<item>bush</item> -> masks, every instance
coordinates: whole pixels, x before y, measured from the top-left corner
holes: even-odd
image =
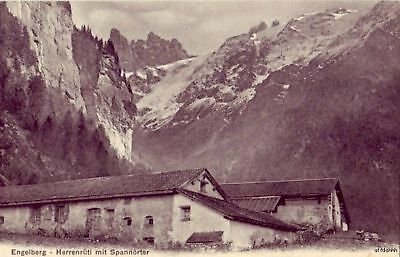
[[[304,224],[302,225],[303,229],[301,231],[297,232],[297,235],[296,242],[302,244],[307,244],[320,240],[323,236],[325,234],[329,232],[329,231],[325,226],[317,224],[318,225],[310,224]]]

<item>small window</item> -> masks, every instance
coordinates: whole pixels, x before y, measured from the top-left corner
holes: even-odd
[[[184,221],[190,221],[191,207],[189,206],[182,206],[180,207],[181,209],[181,220]]]
[[[53,219],[53,209],[51,205],[47,205],[44,209],[43,207],[42,215],[44,220],[45,220],[49,221]]]
[[[145,224],[148,225],[153,225],[154,223],[154,221],[153,216],[146,216],[145,219]]]
[[[130,197],[126,197],[128,198],[124,198],[124,204],[131,204],[132,198]]]
[[[57,205],[59,206],[55,206],[55,214],[54,219],[55,217],[55,222],[60,223],[61,223],[65,222],[66,208],[66,206],[64,205]]]
[[[40,223],[41,219],[41,207],[36,205],[32,207],[31,212],[30,221],[35,224],[36,224]]]
[[[112,227],[114,222],[115,214],[115,213],[114,209],[110,208],[105,208],[106,212],[106,221],[105,219],[107,226]]]
[[[5,218],[4,220],[4,216],[0,216],[0,225],[3,224],[4,224]]]
[[[154,245],[154,237],[144,237],[143,240],[144,241],[149,244],[152,245]]]
[[[130,217],[125,217],[123,218],[125,223],[127,226],[131,226],[132,224],[132,218]]]
[[[321,197],[318,197],[317,200],[318,204],[321,204]]]
[[[207,181],[203,180],[200,182],[200,192],[206,193],[207,191],[207,187],[206,187],[208,183]]]

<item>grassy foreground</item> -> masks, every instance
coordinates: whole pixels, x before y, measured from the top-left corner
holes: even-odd
[[[86,256],[116,256],[120,257],[129,256],[178,256],[182,257],[189,256],[233,256],[248,257],[275,256],[279,257],[300,256],[336,256],[362,257],[383,256],[388,257],[399,256],[400,249],[398,243],[377,242],[371,241],[365,242],[349,237],[338,235],[329,237],[313,242],[301,245],[289,245],[285,247],[262,248],[243,251],[234,250],[230,251],[220,251],[213,249],[202,249],[191,251],[184,250],[180,251],[176,250],[144,249],[135,248],[125,243],[99,242],[86,240],[53,238],[49,237],[0,233],[0,257],[27,256]],[[81,250],[81,254],[72,254],[72,250]]]

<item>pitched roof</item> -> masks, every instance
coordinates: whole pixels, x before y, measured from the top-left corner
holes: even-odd
[[[0,187],[0,206],[8,206],[50,202],[79,200],[100,199],[116,197],[149,195],[173,193],[176,188],[196,177],[207,169],[195,169],[191,170],[184,170],[138,175],[129,175],[101,177],[85,179],[64,181],[49,183],[18,186],[10,186]]]
[[[275,210],[278,203],[281,197],[279,196],[266,196],[268,197],[252,198],[232,199],[232,203],[237,205],[242,208],[248,209],[261,212],[269,212]]]
[[[215,243],[219,243],[223,241],[222,237],[223,233],[223,231],[214,231],[210,232],[196,232],[191,235],[186,241],[187,244],[204,244]]]
[[[286,231],[295,231],[300,230],[298,226],[284,222],[270,215],[265,213],[257,212],[239,207],[229,202],[219,199],[212,197],[207,196],[200,193],[194,192],[183,189],[179,189],[176,191],[180,192],[188,197],[193,200],[201,203],[223,214],[227,218],[232,220],[239,221],[251,224],[263,226]]]
[[[306,196],[323,195],[327,195],[332,192],[335,188],[338,182],[338,178],[325,178],[323,179],[309,179],[297,180],[275,181],[250,182],[240,183],[231,183],[221,184],[221,186],[224,191],[230,199],[239,198],[253,197],[268,196]]]

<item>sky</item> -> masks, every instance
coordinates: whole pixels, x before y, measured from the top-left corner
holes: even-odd
[[[191,55],[195,55],[208,53],[216,50],[229,37],[248,32],[250,28],[263,21],[270,25],[276,19],[283,23],[304,13],[324,10],[335,7],[354,8],[371,8],[376,0],[365,1],[306,0],[248,0],[229,0],[210,0],[202,1],[198,0],[170,1],[165,0],[154,1],[81,1],[71,0],[74,23],[79,26],[84,25],[89,25],[93,33],[105,39],[109,38],[111,28],[116,28],[129,40],[146,39],[147,34],[151,31],[166,39],[177,38]]]

